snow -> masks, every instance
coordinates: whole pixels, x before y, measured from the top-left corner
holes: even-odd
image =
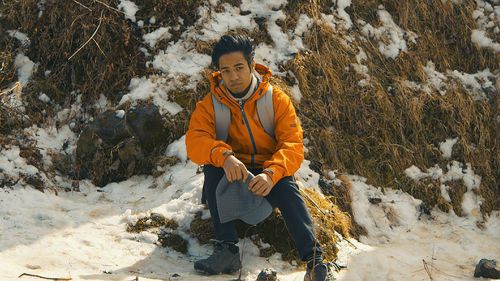
[[[154,48],[158,41],[170,39],[171,35],[169,32],[169,28],[167,27],[161,27],[154,31],[143,36],[143,40],[150,45],[151,48]]]
[[[424,71],[427,76],[427,80],[423,83],[419,83],[412,81],[404,80],[403,84],[413,90],[418,91],[422,91],[428,94],[432,94],[433,90],[439,92],[440,95],[445,95],[447,91],[451,89],[450,80],[458,82],[474,100],[478,101],[492,99],[491,94],[499,90],[495,87],[496,76],[487,68],[472,74],[466,73],[456,70],[446,70],[446,73],[442,73],[436,70],[433,62],[429,60],[424,68]]]
[[[30,40],[26,34],[21,32],[17,30],[8,30],[7,33],[12,37],[16,38],[20,42],[22,46],[27,47],[31,44]]]
[[[482,30],[473,30],[471,36],[471,40],[480,47],[489,48],[490,48],[496,52],[500,52],[500,43],[497,43],[487,36],[486,32]]]
[[[417,167],[413,165],[405,170],[405,175],[416,181],[426,178],[432,178],[440,181],[441,196],[447,201],[451,201],[448,192],[448,186],[445,185],[446,182],[455,181],[462,181],[463,185],[467,188],[461,205],[463,214],[466,215],[472,219],[480,219],[481,215],[480,208],[484,200],[481,196],[477,194],[481,183],[481,177],[475,174],[470,163],[463,164],[457,161],[453,160],[446,165],[447,172],[446,173],[438,166],[427,169],[427,172],[423,172]],[[450,139],[440,145],[440,148],[451,155],[451,148],[458,139]]]
[[[116,116],[119,118],[123,119],[125,115],[125,111],[123,110],[119,110],[115,111]]]
[[[494,92],[499,90],[495,88],[494,82],[496,77],[489,69],[485,69],[474,74],[470,74],[458,71],[458,70],[451,71],[447,71],[448,75],[460,81],[469,94],[476,100],[487,100],[488,98],[485,93],[485,90],[490,90]]]
[[[130,280],[137,276],[142,280],[168,280],[174,273],[179,274],[181,280],[227,280],[235,277],[230,275],[208,276],[197,275],[192,266],[194,260],[208,255],[211,251],[211,245],[200,245],[187,231],[194,214],[203,209],[200,200],[203,174],[196,174],[196,165],[188,161],[168,168],[160,178],[137,176],[122,182],[109,184],[102,188],[95,187],[88,180],[80,181],[80,192],[61,193],[57,196],[49,191],[43,193],[18,185],[11,189],[0,189],[0,237],[10,239],[0,239],[0,261],[3,265],[0,275],[2,280],[17,280],[17,276],[24,272],[46,276],[70,277],[74,280]],[[399,190],[381,189],[369,185],[358,177],[352,175],[353,185],[351,193],[355,218],[358,223],[366,228],[368,232],[360,241],[349,240],[355,247],[344,240],[340,242],[339,263],[348,265],[348,269],[341,272],[337,280],[425,280],[422,259],[432,265],[432,274],[439,280],[473,280],[471,272],[476,262],[481,258],[499,258],[500,248],[498,232],[500,222],[499,212],[492,213],[485,224],[485,230],[478,229],[475,222],[469,217],[457,217],[434,209],[430,217],[419,213],[420,201]],[[155,212],[179,222],[177,233],[188,240],[188,254],[184,255],[167,248],[158,247],[156,234],[151,232],[131,233],[126,232],[127,224]],[[244,268],[241,276],[247,280],[254,280],[261,268],[270,267],[278,271],[280,280],[288,281],[300,279],[304,273],[281,260],[278,253],[267,259],[258,257],[258,250],[249,239],[243,239],[238,243],[243,249]],[[10,159],[19,159],[15,149],[9,149]],[[368,198],[381,198],[381,203],[370,204]],[[181,146],[182,137],[172,150]],[[369,270],[377,266],[377,271]]]
[[[36,67],[35,63],[31,61],[28,57],[23,54],[19,53],[16,57],[14,61],[14,64],[16,68],[19,82],[23,87],[27,85],[30,79],[33,72]]]
[[[131,20],[132,22],[136,22],[136,18],[135,15],[136,13],[139,9],[137,5],[133,2],[128,0],[120,0],[120,4],[118,5],[118,9],[122,10],[124,12],[125,16],[125,18]]]
[[[300,101],[302,97],[302,95],[298,84],[295,84],[291,89],[291,93],[293,98],[297,101],[300,102]]]
[[[20,151],[19,147],[15,146],[9,146],[5,147],[0,146],[0,172],[11,177],[18,178],[22,174],[34,175],[38,173],[38,169],[31,165],[27,164],[26,160],[20,156]]]
[[[414,165],[412,165],[404,171],[406,175],[414,180],[418,181],[418,180],[427,176],[427,174],[422,172],[419,168]]]
[[[344,11],[346,10],[345,9],[351,5],[351,0],[338,0],[337,3],[337,11],[339,16],[344,22],[345,29],[349,29],[353,26],[352,21],[348,13]]]
[[[51,101],[49,97],[44,93],[41,93],[38,98],[40,100],[45,103],[49,103]]]
[[[143,100],[152,99],[153,103],[158,106],[161,114],[169,112],[167,113],[174,115],[183,110],[179,105],[174,102],[168,101],[168,92],[170,89],[174,89],[173,86],[166,83],[167,79],[163,77],[153,77],[148,78],[144,77],[140,78],[133,78],[130,83],[129,87],[130,91],[129,93],[123,96],[119,103],[120,105],[126,102],[131,102],[134,106],[138,100]]]
[[[495,5],[494,7],[489,3],[482,0],[476,0],[477,9],[473,11],[472,16],[476,21],[476,25],[477,29],[473,29],[471,35],[471,39],[474,44],[481,48],[487,48],[491,50],[496,53],[500,52],[500,43],[495,41],[499,39],[497,35],[500,31],[498,27],[498,19],[500,16],[500,5]]]
[[[364,78],[358,81],[358,85],[361,87],[365,87],[369,85],[371,79],[369,74],[368,73],[368,68],[367,66],[362,64],[363,62],[367,60],[367,56],[363,49],[359,48],[359,52],[356,56],[356,59],[357,63],[352,63],[351,65],[356,73]]]
[[[183,135],[180,139],[170,144],[167,148],[166,155],[169,156],[174,156],[180,159],[181,161],[186,162],[187,160],[187,153],[185,145],[185,135]]]
[[[36,146],[39,150],[43,157],[44,164],[47,169],[52,165],[52,157],[50,156],[51,152],[63,152],[70,154],[76,149],[77,135],[70,129],[69,125],[65,125],[59,128],[56,128],[55,125],[49,126],[45,128],[40,128],[34,124],[33,126],[24,130],[28,134],[36,141]],[[67,143],[67,148],[63,149],[64,144]]]
[[[446,94],[445,93],[446,88],[445,83],[447,79],[445,75],[435,70],[435,66],[433,62],[429,60],[424,68],[425,73],[426,73],[428,78],[427,82],[429,86],[435,89],[442,95]],[[430,93],[429,87],[427,87],[427,91],[426,92]]]
[[[383,189],[377,188],[355,180],[351,191],[352,201],[352,206],[356,221],[367,229],[368,235],[359,240],[371,246],[359,249],[348,260],[349,269],[339,280],[355,281],[360,280],[428,280],[428,276],[424,268],[423,260],[428,264],[434,280],[476,280],[472,275],[475,264],[482,258],[499,259],[500,247],[499,224],[500,212],[495,212],[490,215],[486,224],[486,230],[479,230],[476,225],[476,220],[470,217],[459,217],[436,210],[432,210],[431,216],[421,214],[418,207],[421,202],[399,190]],[[372,204],[367,201],[371,197],[381,198],[381,203]],[[366,270],[375,268],[378,270]]]
[[[453,138],[455,139],[446,139],[446,141],[442,142],[440,142],[439,146],[443,156],[443,158],[447,159],[451,158],[453,145],[455,145],[458,140],[458,138]]]
[[[377,12],[379,19],[382,24],[380,27],[376,28],[369,24],[365,24],[365,21],[358,21],[359,25],[364,25],[361,30],[364,35],[379,41],[379,51],[386,57],[394,59],[398,56],[401,51],[407,52],[407,46],[406,39],[415,44],[417,36],[414,32],[409,31],[405,31],[394,22],[391,15],[385,10],[383,6],[380,6]],[[387,45],[384,41],[388,41]]]
[[[200,72],[209,66],[211,62],[211,57],[207,55],[199,53],[190,49],[185,41],[179,41],[175,44],[170,46],[165,50],[160,51],[159,55],[156,55],[152,63],[153,67],[160,70],[168,75],[177,76],[189,76],[190,82],[186,84],[186,88],[195,88],[196,82],[202,79]]]

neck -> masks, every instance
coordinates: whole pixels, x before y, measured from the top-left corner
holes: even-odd
[[[247,94],[249,90],[252,85],[252,84],[251,82],[248,86],[243,92],[239,93],[235,93],[231,92],[232,95],[236,98],[242,98]]]
[[[253,92],[254,91],[257,84],[257,78],[252,73],[252,78],[250,83],[246,89],[240,93],[236,93],[230,92],[233,97],[237,99],[240,99],[245,97],[248,98]]]

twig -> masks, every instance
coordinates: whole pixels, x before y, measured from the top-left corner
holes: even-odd
[[[56,278],[46,277],[38,275],[26,273],[25,273],[21,274],[21,275],[17,277],[20,278],[24,276],[36,277],[49,280],[62,281],[72,280],[72,278]]]
[[[99,29],[101,25],[102,21],[102,18],[103,12],[101,9],[101,15],[99,19],[99,23],[96,29],[89,39],[74,53],[68,59],[68,61],[74,56],[87,44],[91,41]]]
[[[92,9],[90,9],[90,8],[75,0],[72,1],[83,7],[89,10],[90,11],[92,11]]]
[[[107,7],[108,8],[120,13],[125,14],[124,12],[117,9],[113,7],[112,7],[105,3],[101,1],[97,0],[95,0],[95,2],[99,3]]]
[[[9,89],[5,89],[4,91],[0,92],[0,96],[1,96],[8,93],[13,91],[17,93],[20,89],[21,87],[20,82],[16,82],[14,86],[13,87]]]
[[[434,280],[429,269],[427,262],[423,259],[422,261],[424,265],[424,268],[428,275],[431,281],[433,281]]]
[[[98,48],[105,57],[107,56],[105,54],[96,40],[92,38],[92,39],[97,46]]]

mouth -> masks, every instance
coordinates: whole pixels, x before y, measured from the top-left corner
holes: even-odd
[[[230,85],[232,86],[230,87],[234,88],[238,88],[242,86],[242,83],[234,83]]]

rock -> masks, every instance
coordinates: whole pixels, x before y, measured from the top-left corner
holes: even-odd
[[[156,164],[157,155],[173,140],[168,139],[169,134],[157,107],[153,105],[144,105],[125,111],[107,111],[98,116],[96,120],[86,126],[81,133],[77,142],[76,155],[76,171],[74,178],[79,179],[90,178],[95,185],[103,186],[110,182],[121,181],[138,174],[151,174]]]
[[[276,281],[280,280],[277,278],[277,272],[271,269],[267,268],[264,268],[259,274],[256,280],[257,281]]]
[[[167,133],[164,127],[164,123],[156,105],[148,105],[143,107],[135,107],[130,109],[126,114],[126,121],[133,132],[134,135],[138,140],[145,152],[149,153],[157,147],[164,143],[167,138]]]
[[[477,265],[476,265],[474,273],[474,277],[482,277],[496,279],[500,279],[500,271],[496,269],[496,260],[481,259]]]

